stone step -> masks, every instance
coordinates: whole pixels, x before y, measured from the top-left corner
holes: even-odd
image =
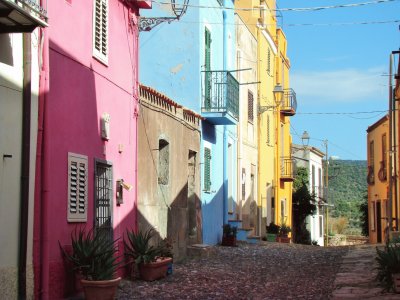
[[[229,225],[234,226],[238,228],[238,229],[242,228],[242,220],[231,219],[233,220],[228,220],[228,224],[231,224]]]
[[[250,233],[251,233],[252,229],[246,228],[248,229],[240,228],[239,228],[237,232],[237,240],[240,241],[247,241],[247,238]]]
[[[212,256],[215,252],[215,248],[213,246],[206,244],[194,244],[190,246],[187,246],[187,255],[190,257],[197,257],[199,258],[208,257]]]
[[[247,238],[247,242],[250,244],[259,244],[261,240],[261,237],[259,236],[251,235],[253,236],[248,236]]]

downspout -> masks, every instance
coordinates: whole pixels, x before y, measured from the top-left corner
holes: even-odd
[[[228,220],[228,189],[227,184],[228,186],[227,161],[227,154],[228,150],[227,143],[227,130],[226,125],[223,125],[223,182],[223,224],[227,224]],[[226,58],[227,44],[226,19],[227,17],[225,8],[222,13],[223,15],[223,70],[226,70],[227,63]],[[226,7],[227,1],[225,0],[223,2],[223,6]],[[225,100],[227,100],[227,95],[225,95]],[[225,106],[227,103],[225,102]]]
[[[389,206],[388,204],[389,209],[388,216],[389,228],[388,236],[385,237],[385,239],[389,239],[390,233],[393,229],[392,222],[392,203],[393,173],[393,136],[393,103],[392,80],[392,74],[393,54],[390,54],[389,65],[389,150],[390,148],[389,157],[389,185],[388,198]]]
[[[135,151],[134,172],[135,180],[134,178],[135,188],[134,210],[135,222],[135,230],[138,230],[138,217],[137,219],[138,213],[138,179],[138,133],[139,135],[138,126],[138,120],[140,111],[139,98],[140,100],[139,81],[139,37],[138,22],[139,8],[135,8],[137,9],[133,12],[135,20],[134,27],[134,40],[135,44],[134,46],[135,54],[135,58],[136,66],[134,76],[135,76],[134,81],[135,86],[133,87],[134,91],[134,115],[135,129],[136,127],[135,134],[134,147]]]
[[[49,138],[48,127],[48,106],[47,106],[49,87],[49,39],[47,29],[42,29],[43,38],[42,59],[41,82],[39,90],[39,102],[40,104],[39,111],[41,115],[42,129],[41,146],[41,157],[40,200],[41,213],[40,220],[40,262],[40,294],[39,298],[44,300],[49,299],[49,251],[48,228],[48,205],[49,185],[48,181],[49,175],[49,148],[48,144]],[[41,0],[42,7],[47,7],[47,0]]]
[[[31,103],[31,33],[23,33],[23,82],[22,99],[23,103],[22,108],[22,133],[21,174],[20,197],[20,226],[19,230],[20,234],[19,247],[19,256],[18,265],[19,269],[18,276],[18,295],[19,299],[26,299],[26,274],[27,252],[27,243],[29,198],[30,145]]]

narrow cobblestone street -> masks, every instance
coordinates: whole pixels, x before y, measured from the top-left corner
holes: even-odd
[[[339,271],[343,257],[348,251],[348,247],[334,247],[328,248],[290,244],[270,243],[263,242],[259,245],[253,245],[241,244],[238,248],[224,247],[215,247],[215,254],[208,258],[190,259],[183,263],[174,265],[174,274],[163,280],[152,282],[146,282],[139,280],[123,282],[119,290],[118,299],[326,299],[330,297],[334,288],[335,275]]]

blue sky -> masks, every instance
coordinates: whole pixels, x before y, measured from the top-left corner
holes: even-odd
[[[283,12],[279,21],[286,35],[288,42],[288,53],[291,63],[291,85],[297,94],[298,112],[292,119],[292,127],[293,143],[301,143],[300,137],[305,129],[311,135],[310,145],[323,149],[321,140],[328,139],[329,155],[338,156],[342,159],[366,159],[366,128],[382,117],[385,113],[374,113],[350,115],[334,115],[325,113],[337,113],[380,111],[388,109],[388,87],[389,53],[400,48],[400,38],[399,23],[358,25],[304,26],[290,26],[294,24],[318,24],[349,23],[400,20],[400,0],[386,3],[374,4],[359,7],[327,9],[319,11],[297,12]],[[324,0],[287,0],[277,1],[279,9],[327,6],[354,3],[371,2],[375,0],[332,1]]]

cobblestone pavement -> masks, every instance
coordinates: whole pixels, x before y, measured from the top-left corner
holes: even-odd
[[[327,248],[312,246],[263,242],[259,245],[240,244],[237,248],[215,246],[215,254],[207,258],[189,259],[183,263],[175,264],[173,274],[164,279],[153,282],[145,282],[140,280],[128,281],[123,281],[119,288],[118,299],[327,299],[331,297],[334,286],[335,275],[339,270],[343,257],[348,251],[349,247],[333,247]]]
[[[375,279],[377,272],[376,267],[377,265],[375,260],[376,252],[376,245],[361,245],[350,248],[350,250],[343,258],[342,263],[335,280],[335,290],[334,288],[332,299],[336,300],[347,299],[400,299],[400,295],[392,293],[383,293],[382,288],[378,286],[378,283]]]

